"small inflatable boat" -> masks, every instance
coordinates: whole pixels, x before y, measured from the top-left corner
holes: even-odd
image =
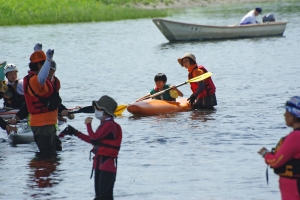
[[[4,107],[0,109],[0,117],[2,117],[4,119],[9,119],[13,117],[17,113],[19,109],[15,109],[6,107]]]
[[[148,116],[153,115],[164,114],[178,112],[182,112],[189,111],[192,109],[186,98],[178,98],[177,97],[176,102],[172,101],[158,100],[154,99],[150,99],[138,102],[128,105],[127,110],[131,113],[135,115],[144,115]]]

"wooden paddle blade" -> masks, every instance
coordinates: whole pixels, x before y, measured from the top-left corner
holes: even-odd
[[[118,106],[114,113],[116,115],[121,115],[125,109],[126,109],[128,105],[122,104]]]
[[[212,76],[212,73],[211,72],[207,72],[199,76],[193,78],[187,81],[189,83],[193,82],[197,82],[202,81]]]
[[[94,113],[95,111],[94,107],[92,106],[89,106],[85,107],[78,109],[80,110],[74,111],[69,112],[69,114],[82,113]]]

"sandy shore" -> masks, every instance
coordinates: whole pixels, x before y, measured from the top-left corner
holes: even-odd
[[[243,3],[247,3],[262,2],[271,1],[269,0],[174,0],[172,4],[171,3],[167,5],[165,3],[159,2],[158,4],[154,5],[152,4],[148,5],[144,5],[140,4],[136,5],[137,7],[145,9],[157,9],[176,8],[183,8],[199,6],[203,6],[217,4],[224,4]]]

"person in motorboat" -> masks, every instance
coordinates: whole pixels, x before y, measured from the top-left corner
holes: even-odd
[[[93,158],[93,166],[91,178],[95,170],[94,184],[95,190],[95,200],[106,199],[108,200],[113,199],[113,192],[114,184],[116,179],[117,167],[117,159],[121,144],[122,140],[122,130],[120,125],[114,121],[114,117],[116,117],[114,113],[117,107],[117,102],[112,98],[104,94],[98,101],[93,101],[92,104],[95,109],[95,117],[100,120],[100,124],[94,133],[92,126],[92,118],[88,116],[85,120],[88,135],[78,131],[73,127],[69,125],[58,135],[63,138],[65,134],[66,135],[76,136],[82,140],[93,145],[91,152],[95,154]]]
[[[217,105],[217,101],[215,93],[216,93],[216,88],[211,78],[211,76],[203,81],[195,82],[191,82],[190,84],[192,92],[192,93],[188,99],[188,100],[191,105],[193,109],[212,109]],[[187,53],[182,56],[182,57],[177,59],[180,65],[188,70],[188,78],[189,80],[193,78],[201,75],[207,72],[208,72],[202,65],[198,65],[196,61],[196,57],[191,53]]]
[[[40,152],[40,156],[44,158],[52,158],[56,156],[56,141],[55,143],[56,129],[55,124],[57,123],[58,109],[61,102],[61,98],[59,97],[59,93],[55,90],[51,82],[47,77],[49,73],[52,58],[54,54],[54,50],[49,49],[45,54],[42,50],[42,44],[37,44],[34,48],[35,51],[31,54],[30,59],[28,75],[24,77],[23,81],[24,89],[24,94],[27,107],[28,111],[30,114],[30,126],[32,131],[34,135],[34,139],[37,145]]]
[[[258,22],[256,19],[256,15],[257,16],[262,13],[262,9],[258,7],[256,8],[255,9],[250,11],[244,16],[240,22],[240,25],[255,24],[259,23]]]
[[[6,77],[6,83],[7,87],[5,87],[5,90],[3,96],[4,103],[4,107],[16,108],[17,109],[21,108],[25,101],[23,89],[23,81],[22,79],[18,79],[18,70],[16,65],[14,64],[7,64],[4,69],[4,73]]]
[[[300,96],[295,96],[286,102],[285,107],[285,111],[284,116],[286,125],[293,129],[289,134],[282,138],[281,138],[275,148],[270,152],[264,147],[260,149],[258,153],[263,157],[267,165],[273,168],[275,174],[279,175],[279,185],[281,196],[283,200],[300,200]]]
[[[153,99],[163,100],[170,101],[176,101],[176,99],[178,96],[182,97],[183,95],[183,93],[174,86],[169,85],[171,84],[166,84],[167,82],[167,77],[166,75],[162,73],[159,73],[155,75],[154,80],[156,86],[150,91],[151,92],[135,101],[137,102],[146,99],[152,95],[154,94],[170,88],[172,88],[172,89],[167,91],[160,95],[153,97]]]

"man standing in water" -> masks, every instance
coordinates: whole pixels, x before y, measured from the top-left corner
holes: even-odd
[[[34,135],[34,139],[40,151],[39,158],[51,158],[56,156],[56,147],[55,143],[56,129],[55,124],[57,123],[58,107],[61,103],[61,100],[58,93],[54,88],[51,82],[47,77],[48,76],[54,51],[49,49],[46,54],[42,50],[42,44],[37,44],[34,48],[35,52],[30,56],[30,59],[28,75],[24,77],[23,81],[24,89],[24,94],[28,111],[31,115],[30,119],[30,123],[31,129]]]

